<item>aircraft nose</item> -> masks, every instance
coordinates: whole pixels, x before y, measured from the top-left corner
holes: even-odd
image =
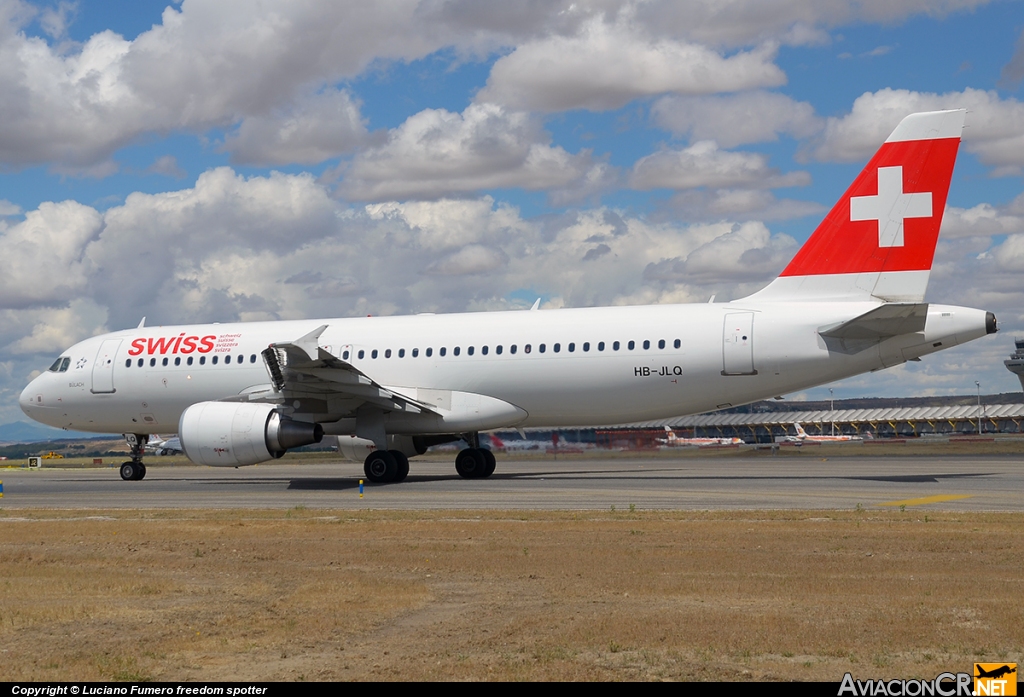
[[[27,415],[31,417],[33,416],[33,411],[35,395],[35,380],[32,380],[21,393],[19,399],[19,404],[23,412]]]

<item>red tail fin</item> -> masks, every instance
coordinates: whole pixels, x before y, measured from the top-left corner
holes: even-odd
[[[914,114],[903,119],[775,282],[756,295],[760,299],[876,299],[884,301],[921,302],[927,285],[964,120],[965,109]]]

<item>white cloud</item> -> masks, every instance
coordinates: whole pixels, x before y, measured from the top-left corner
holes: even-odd
[[[776,276],[796,252],[797,246],[793,238],[784,234],[772,234],[764,224],[759,222],[749,222],[741,224],[721,224],[717,226],[723,232],[683,257],[671,258],[648,266],[644,272],[644,277],[651,280],[680,281],[690,283],[731,281],[735,283],[746,281],[767,281]]]
[[[241,0],[192,0],[164,10],[161,23],[130,41],[108,30],[94,35],[78,48],[54,47],[19,30],[30,20],[31,12],[0,12],[0,122],[0,163],[17,166],[46,162],[84,168],[106,160],[115,150],[145,134],[183,130],[203,132],[212,127],[227,127],[247,119],[233,141],[243,158],[275,161],[294,153],[305,162],[326,152],[334,153],[354,135],[351,105],[330,91],[311,97],[319,88],[359,74],[373,59],[404,60],[425,56],[456,39],[452,33],[421,14],[418,1],[394,0],[358,5],[343,3],[272,2],[257,6]],[[346,126],[325,121],[340,110]],[[270,139],[262,149],[254,141],[261,135]],[[55,32],[60,14],[51,17]]]
[[[86,245],[100,233],[103,223],[101,215],[95,209],[70,201],[58,203],[43,203],[35,210],[27,212],[23,221],[14,224],[0,234],[0,247],[5,251],[0,258],[0,308],[19,308],[66,302],[76,296],[85,288],[88,275],[83,256]]]
[[[493,271],[506,265],[510,259],[501,249],[475,244],[464,247],[448,256],[433,262],[424,269],[424,273],[432,275],[460,275],[479,274]]]
[[[758,154],[723,151],[712,141],[700,141],[687,148],[680,150],[665,149],[642,158],[634,165],[629,182],[632,188],[643,190],[659,188],[684,189],[700,187],[729,187],[774,188],[797,186],[804,186],[810,183],[810,176],[805,172],[792,172],[783,175],[768,166],[766,157]]]
[[[344,90],[328,90],[293,103],[290,109],[268,115],[250,116],[243,119],[237,130],[226,138],[224,148],[231,153],[232,161],[240,163],[277,165],[293,163],[314,164],[344,154],[364,142],[367,136],[367,130],[359,111],[359,106]]]
[[[510,112],[495,104],[472,104],[461,115],[441,109],[428,109],[411,116],[398,128],[390,132],[386,144],[359,152],[343,171],[344,179],[338,190],[347,198],[359,200],[378,200],[420,198],[439,198],[491,188],[520,187],[531,190],[557,189],[576,186],[592,178],[602,179],[604,166],[593,161],[587,151],[573,156],[561,148],[548,145],[549,140],[535,120],[524,112]]]
[[[9,344],[4,350],[14,355],[47,353],[56,355],[71,345],[90,336],[106,332],[107,311],[89,298],[75,298],[64,308],[50,308],[33,311],[34,318],[38,320],[31,329],[31,333]]]
[[[1006,207],[997,207],[987,203],[982,203],[968,209],[949,206],[944,213],[941,230],[941,239],[950,239],[983,236],[994,236],[1010,234],[1024,234],[1024,211],[1014,211],[1014,203]],[[1024,200],[1024,193],[1015,200],[1015,204]]]
[[[727,96],[686,97],[671,96],[659,99],[652,107],[652,116],[658,125],[678,135],[684,135],[693,140],[715,140],[721,147],[730,148],[745,144],[776,141],[782,133],[798,139],[806,138],[821,130],[823,123],[809,103],[796,101],[787,96],[777,93],[756,90]]]
[[[705,94],[779,85],[785,83],[785,75],[773,62],[775,51],[771,45],[725,56],[705,46],[667,38],[653,38],[639,31],[635,24],[621,20],[611,24],[599,18],[585,23],[576,36],[553,35],[522,43],[510,54],[499,59],[492,68],[487,84],[477,97],[478,101],[495,102],[517,109],[556,111],[580,108],[604,110],[617,108],[637,98],[665,93]]]
[[[823,214],[827,209],[815,202],[789,199],[777,199],[770,191],[745,189],[718,189],[713,191],[701,190],[690,190],[679,192],[672,197],[667,206],[676,219],[697,221],[716,220],[733,220],[738,221],[755,220],[764,221],[785,220]]]
[[[850,113],[842,117],[830,117],[821,138],[809,151],[818,160],[857,162],[870,157],[901,120],[910,113],[943,109],[964,108],[968,110],[962,138],[963,148],[977,155],[982,163],[994,167],[996,174],[1019,174],[1024,166],[1024,133],[1019,126],[1024,120],[1024,104],[1014,99],[1001,99],[996,92],[968,88],[961,92],[938,94],[886,88],[873,93],[866,93],[857,98]]]

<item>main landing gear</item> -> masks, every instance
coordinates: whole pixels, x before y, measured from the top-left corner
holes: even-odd
[[[399,483],[406,478],[409,472],[409,461],[405,454],[396,450],[375,450],[368,455],[364,462],[364,473],[369,481],[375,483]]]
[[[458,474],[462,477],[468,479],[489,477],[496,469],[496,460],[494,454],[488,449],[476,447],[471,447],[458,452],[455,463]]]
[[[375,450],[368,455],[364,462],[364,473],[369,482],[381,484],[403,482],[409,473],[409,460],[400,450]],[[467,479],[484,478],[491,476],[496,469],[496,460],[492,452],[484,448],[470,447],[459,452],[456,458],[456,470],[460,476]]]
[[[146,467],[142,460],[145,446],[148,441],[148,435],[138,434],[123,434],[131,450],[131,460],[123,463],[120,469],[120,474],[122,479],[128,481],[138,481],[143,479],[146,475]]]

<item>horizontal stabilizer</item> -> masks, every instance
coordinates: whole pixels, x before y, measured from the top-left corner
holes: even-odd
[[[928,303],[894,303],[883,305],[853,319],[832,326],[819,329],[820,336],[839,339],[864,340],[881,339],[906,334],[924,331],[928,312]]]

